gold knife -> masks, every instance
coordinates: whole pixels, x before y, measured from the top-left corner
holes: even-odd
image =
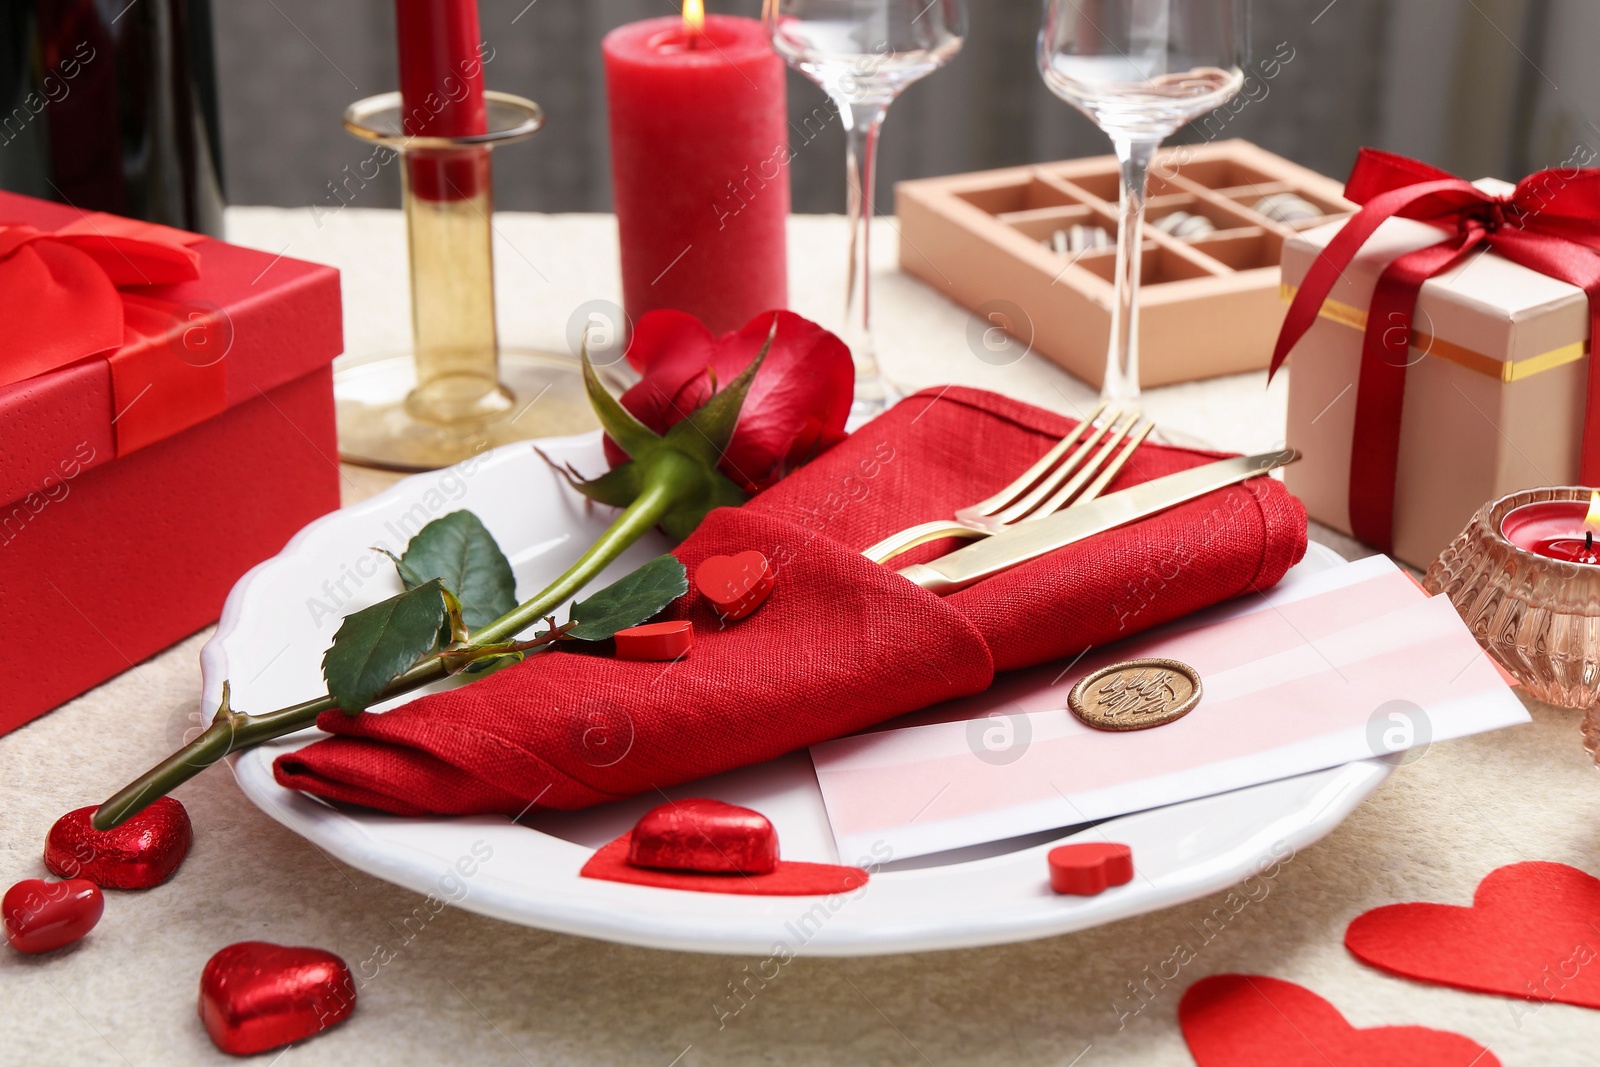
[[[1284,450],[1222,460],[1152,480],[1044,518],[1024,522],[930,562],[901,568],[896,572],[938,596],[956,592],[1003,571],[1089,537],[1144,518],[1216,490],[1265,474],[1302,458],[1295,449]]]

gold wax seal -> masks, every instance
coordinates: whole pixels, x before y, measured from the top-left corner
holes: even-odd
[[[1203,692],[1200,677],[1193,667],[1176,660],[1153,658],[1127,661],[1102,668],[1086,676],[1075,685],[1068,696],[1069,709],[1083,722],[1096,729],[1111,731],[1141,730],[1167,724],[1184,716],[1198,704]]]

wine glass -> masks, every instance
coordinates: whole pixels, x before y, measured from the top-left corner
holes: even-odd
[[[904,88],[949,62],[960,50],[966,30],[966,0],[765,0],[764,17],[775,51],[829,94],[847,134],[847,177],[850,248],[843,338],[854,353],[857,377],[851,420],[855,425],[881,412],[897,398],[879,372],[871,333],[870,276],[870,232],[874,209],[875,160],[880,130],[890,105]]]
[[[1120,166],[1120,204],[1112,329],[1102,398],[1126,407],[1139,397],[1137,314],[1143,223],[1148,167],[1160,142],[1184,124],[1223,105],[1241,89],[1247,57],[1248,0],[1046,0],[1037,60],[1045,83],[1054,94],[1081,110],[1111,137]]]

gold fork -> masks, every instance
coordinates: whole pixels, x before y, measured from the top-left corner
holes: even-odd
[[[1016,523],[1040,518],[1095,499],[1128,462],[1133,453],[1153,429],[1153,423],[1141,419],[1137,412],[1130,413],[1102,404],[1018,478],[991,497],[956,512],[953,521],[928,522],[901,530],[863,551],[865,557],[881,564],[919,545],[947,537],[976,539],[988,536]]]

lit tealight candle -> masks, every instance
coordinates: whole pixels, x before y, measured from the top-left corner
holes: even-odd
[[[1595,491],[1587,505],[1582,501],[1553,500],[1524,505],[1507,514],[1501,525],[1501,534],[1518,547],[1558,561],[1600,566],[1600,547],[1595,544],[1595,533],[1600,530],[1600,491]]]

